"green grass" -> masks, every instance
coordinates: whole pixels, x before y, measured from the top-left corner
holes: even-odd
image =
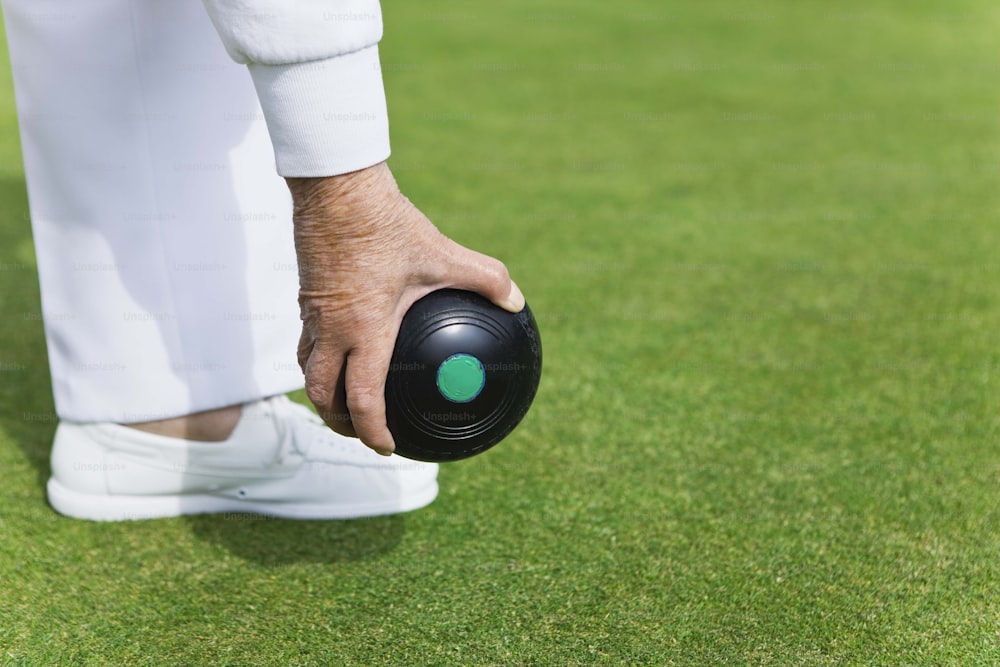
[[[544,330],[545,374],[533,412],[505,443],[485,455],[442,468],[442,497],[429,509],[401,517],[336,523],[195,518],[100,526],[57,518],[43,500],[48,448],[54,430],[22,173],[8,70],[0,67],[0,363],[0,664],[619,665],[994,665],[1000,663],[1000,344],[1000,112],[999,8],[986,0],[731,3],[516,1],[487,6],[386,1],[382,55],[393,126],[393,165],[404,190],[452,237],[507,261]]]

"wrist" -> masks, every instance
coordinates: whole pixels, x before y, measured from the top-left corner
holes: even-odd
[[[312,222],[318,215],[327,220],[332,216],[337,219],[369,210],[399,196],[399,191],[391,172],[385,162],[380,162],[372,166],[343,174],[319,177],[289,177],[285,179],[293,200],[295,224]]]
[[[405,202],[387,165],[380,163],[370,167],[345,174],[323,177],[286,179],[293,201],[294,240],[300,271],[300,287],[303,292],[314,293],[324,292],[327,281],[332,272],[347,269],[350,274],[363,267],[355,265],[360,257],[372,262],[397,246],[395,241],[401,229],[391,221],[400,219],[400,210]]]

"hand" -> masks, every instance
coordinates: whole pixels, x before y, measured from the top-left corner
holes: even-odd
[[[363,443],[386,456],[394,450],[394,443],[386,422],[384,391],[393,348],[403,315],[416,300],[437,289],[452,287],[477,292],[502,308],[516,313],[524,307],[524,298],[501,261],[467,249],[443,235],[400,191],[387,165],[382,163],[363,170],[329,178],[287,178],[294,202],[295,242],[300,274],[300,305],[303,329],[298,349],[298,361],[304,372],[306,393],[328,425],[341,434],[359,437]]]

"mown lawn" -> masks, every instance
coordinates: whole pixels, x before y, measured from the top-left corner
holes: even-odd
[[[506,442],[476,459],[443,466],[440,500],[426,510],[398,517],[336,523],[249,520],[227,515],[103,526],[56,517],[44,502],[48,447],[55,429],[9,69],[0,72],[0,664],[659,665],[1000,665],[1000,343],[1000,55],[1000,7],[985,0],[767,3],[555,0],[477,5],[386,0],[382,58],[392,120],[394,169],[404,191],[452,237],[505,260],[530,301],[544,334],[545,374],[533,412]]]

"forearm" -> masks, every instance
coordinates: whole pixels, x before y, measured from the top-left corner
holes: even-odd
[[[318,177],[353,172],[386,160],[389,154],[388,122],[377,49],[383,31],[378,0],[296,0],[204,0],[205,6],[229,54],[235,61],[246,64],[255,84],[274,147],[278,173],[287,177]]]

